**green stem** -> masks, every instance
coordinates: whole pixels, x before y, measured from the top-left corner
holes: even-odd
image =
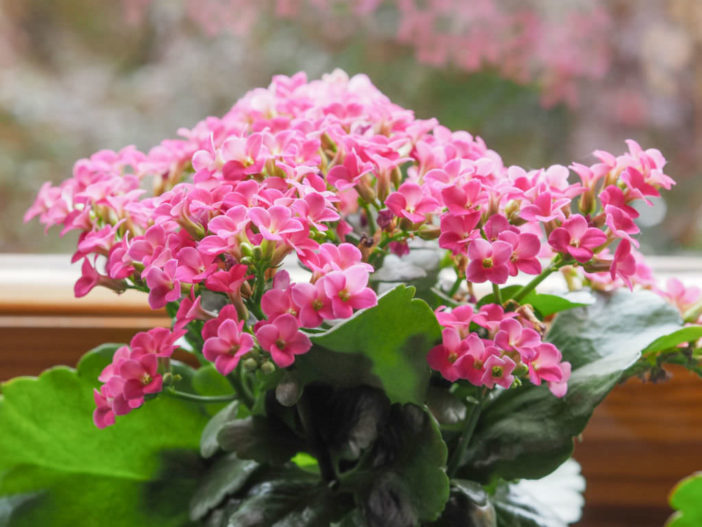
[[[452,479],[459,467],[465,451],[470,442],[478,420],[481,410],[483,397],[481,397],[471,408],[465,423],[465,427],[460,437],[459,442],[456,448],[453,452],[447,464],[447,476]]]
[[[241,378],[237,370],[236,370],[227,375],[227,378],[231,384],[235,391],[238,399],[250,410],[253,408],[255,402],[252,396],[248,390],[243,386]],[[237,368],[241,368],[240,364]]]
[[[501,305],[503,304],[501,293],[501,292],[498,285],[494,283],[492,283],[492,287],[494,299],[495,303]]]
[[[452,286],[446,294],[447,296],[452,297],[457,293],[463,280],[463,276],[457,273],[457,277],[455,281]]]
[[[516,294],[510,299],[518,303],[531,292],[551,274],[570,261],[561,259],[560,255],[557,255],[548,267],[542,271],[542,273],[518,290]]]
[[[180,391],[173,389],[166,389],[163,393],[172,397],[193,402],[204,403],[219,403],[232,401],[236,399],[236,395],[208,396],[201,396]]]
[[[368,224],[370,236],[373,237],[377,229],[375,222],[368,203],[364,202],[362,206],[366,216]]]

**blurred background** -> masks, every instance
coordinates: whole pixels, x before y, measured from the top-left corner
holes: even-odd
[[[38,222],[23,224],[21,219],[43,181],[57,182],[69,176],[73,162],[102,148],[117,149],[131,143],[144,150],[209,115],[222,115],[246,90],[268,84],[273,74],[306,71],[311,79],[339,67],[351,74],[363,72],[396,103],[413,109],[420,118],[436,117],[446,126],[479,135],[509,163],[531,168],[574,161],[591,163],[594,148],[623,153],[626,138],[635,138],[645,148],[658,147],[669,160],[667,173],[679,184],[641,218],[643,252],[671,254],[702,249],[702,28],[702,0],[256,0],[123,0],[112,2],[85,0],[0,0],[0,253],[72,252],[75,238],[44,237]]]

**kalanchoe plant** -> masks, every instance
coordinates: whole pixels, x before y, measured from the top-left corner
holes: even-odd
[[[661,154],[628,141],[628,152],[618,156],[598,151],[593,166],[563,166],[534,170],[504,166],[498,154],[465,131],[453,132],[393,104],[363,76],[349,77],[338,71],[310,83],[303,74],[275,78],[269,88],[250,91],[221,119],[211,117],[144,154],[130,146],[118,152],[102,151],[76,164],[73,177],[57,187],[46,184],[26,216],[81,233],[73,260],[83,265],[74,293],[81,297],[97,286],[144,291],[153,309],[167,308],[173,326],[137,333],[128,345],[106,345],[84,356],[76,370],[58,367],[37,378],[6,382],[0,404],[0,448],[0,517],[10,525],[94,525],[108,517],[110,525],[299,526],[365,526],[564,525],[578,519],[582,486],[577,465],[568,459],[591,414],[616,383],[632,375],[661,377],[665,363],[683,364],[699,373],[700,293],[673,282],[659,291],[637,250],[634,201],[644,201],[672,185]],[[549,508],[549,495],[532,497],[554,482],[573,491],[572,507]],[[551,276],[563,275],[568,293],[536,291]],[[191,355],[187,365],[172,358],[178,347]]]

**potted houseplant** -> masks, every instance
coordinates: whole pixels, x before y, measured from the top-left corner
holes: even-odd
[[[157,525],[258,526],[565,525],[578,519],[582,481],[570,455],[593,410],[618,382],[632,375],[659,376],[668,362],[698,370],[699,304],[678,284],[660,291],[637,250],[634,202],[643,202],[672,185],[661,153],[630,141],[624,155],[595,152],[597,162],[532,170],[504,165],[498,154],[465,131],[454,132],[394,104],[361,75],[350,78],[338,71],[310,83],[303,74],[275,78],[269,87],[248,92],[223,118],[211,117],[143,154],[131,146],[118,152],[102,151],[75,164],[73,177],[58,186],[44,185],[26,217],[81,232],[74,258],[83,267],[74,292],[81,297],[97,286],[144,291],[152,308],[168,310],[173,325],[136,334],[129,344],[107,344],[85,355],[76,368],[54,367],[35,379],[19,378],[2,385],[0,448],[0,515],[10,525]],[[557,478],[560,488],[571,488],[570,501],[554,505],[542,491]],[[190,354],[185,364],[172,358],[177,348]]]

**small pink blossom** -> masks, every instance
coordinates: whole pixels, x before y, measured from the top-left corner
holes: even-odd
[[[483,368],[485,370],[481,379],[481,384],[489,388],[493,388],[496,384],[505,388],[509,388],[514,382],[514,377],[512,373],[516,365],[512,359],[506,356],[500,356],[492,354],[486,358]]]
[[[425,221],[425,214],[435,211],[439,206],[439,202],[435,199],[427,196],[421,187],[415,183],[410,182],[406,182],[399,186],[397,191],[389,195],[385,203],[388,208],[397,216],[407,219],[413,223],[421,223]]]
[[[512,246],[508,242],[498,241],[491,243],[481,238],[477,238],[471,242],[468,248],[468,256],[470,261],[466,270],[466,278],[471,282],[479,283],[487,281],[497,284],[505,284],[509,275],[509,260],[513,250]]]
[[[144,276],[149,289],[149,303],[152,309],[159,309],[165,306],[168,302],[172,302],[179,299],[181,295],[180,283],[176,278],[176,272],[178,264],[177,259],[172,259],[164,264],[163,269],[156,267],[150,267]]]
[[[550,245],[558,252],[569,255],[579,262],[584,263],[590,260],[593,256],[593,250],[607,241],[607,236],[599,229],[592,227],[588,227],[588,222],[582,215],[573,215],[559,227],[553,230],[548,239]]]
[[[354,309],[362,309],[371,307],[377,304],[377,298],[375,292],[367,286],[368,282],[368,271],[363,266],[353,266],[342,271],[333,271],[320,279],[323,283],[324,290],[331,303],[331,308],[334,318],[344,319],[351,317]]]
[[[252,349],[254,344],[253,337],[249,334],[243,331],[244,321],[237,321],[236,319],[228,318],[221,323],[217,329],[217,336],[208,338],[204,343],[203,348],[203,354],[206,359],[214,363],[217,371],[223,375],[228,375],[237,365],[242,357]]]
[[[441,218],[441,233],[439,237],[439,247],[451,250],[455,254],[467,254],[467,246],[469,242],[479,236],[480,234],[476,227],[480,219],[480,213],[476,211],[468,214],[458,216],[451,214],[444,214]]]
[[[305,334],[299,331],[299,327],[296,318],[288,314],[283,314],[259,327],[256,332],[256,337],[262,349],[269,352],[274,362],[281,368],[285,368],[291,365],[294,361],[294,356],[299,354],[306,353],[311,347],[311,342]]]
[[[122,392],[127,400],[143,399],[144,395],[156,393],[162,390],[162,378],[158,371],[158,357],[153,354],[146,354],[135,358],[131,358],[121,363],[119,367],[119,375],[124,381]]]

